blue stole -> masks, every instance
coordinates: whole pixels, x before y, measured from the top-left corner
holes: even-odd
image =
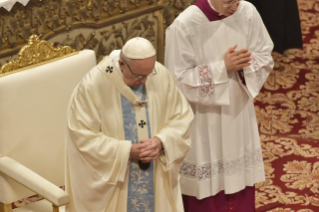
[[[150,166],[145,172],[139,168],[138,161],[132,159],[130,163],[129,175],[127,207],[127,212],[154,212],[154,165],[152,161]],[[136,117],[134,105],[127,100],[122,94],[121,99],[123,115],[124,122],[125,138],[127,140],[131,140],[133,144],[139,143],[137,128],[138,126],[136,122],[135,115]],[[132,90],[139,99],[143,101],[146,99],[146,93],[143,84],[139,88],[131,88]],[[147,104],[145,104],[146,112],[147,123],[150,123],[148,113]],[[146,124],[148,129],[148,137],[151,138],[150,124]]]

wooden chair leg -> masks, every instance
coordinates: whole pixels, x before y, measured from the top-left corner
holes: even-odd
[[[53,212],[59,212],[59,207],[58,207],[54,205],[52,205],[53,207]],[[0,210],[0,212],[1,212],[1,211]]]
[[[0,212],[12,212],[12,204],[6,204],[0,203]]]

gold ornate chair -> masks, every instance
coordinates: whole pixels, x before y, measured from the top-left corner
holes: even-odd
[[[88,50],[77,52],[69,47],[52,48],[52,44],[41,40],[36,36],[32,34],[28,44],[21,49],[17,59],[2,66],[0,70],[0,184],[0,212],[12,212],[12,203],[36,194],[46,199],[15,209],[14,212],[42,212],[51,211],[58,212],[60,206],[67,204],[70,196],[58,186],[64,186],[64,147],[67,107],[73,90],[83,77],[96,63],[94,51]],[[60,212],[64,210],[62,206]]]

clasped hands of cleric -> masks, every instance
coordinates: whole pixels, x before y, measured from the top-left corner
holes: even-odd
[[[134,144],[132,146],[130,155],[131,159],[141,160],[143,163],[147,163],[152,161],[158,158],[159,154],[162,149],[163,148],[162,143],[159,138],[155,137],[152,138],[143,140],[140,141],[140,143]]]
[[[235,51],[237,45],[236,45],[228,49],[225,55],[224,60],[227,72],[230,73],[243,69],[245,71],[247,66],[250,66],[250,62],[251,58],[250,59],[251,53],[248,52],[248,49],[243,49]]]

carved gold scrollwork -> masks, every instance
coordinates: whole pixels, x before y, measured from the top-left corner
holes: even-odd
[[[13,49],[16,53],[21,47],[18,46],[24,45],[30,35],[34,34],[43,35],[43,38],[47,39],[53,35],[63,31],[88,26],[98,28],[100,28],[95,26],[103,25],[108,19],[116,18],[119,19],[126,15],[129,15],[136,11],[138,13],[160,5],[161,3],[155,0],[31,0],[26,7],[18,3],[10,12],[4,11],[4,8],[0,8],[0,12],[1,16],[0,21],[0,57],[9,56],[8,50]]]
[[[63,41],[58,41],[54,42],[57,46],[62,45],[66,45],[71,47],[79,51],[86,49],[90,49],[96,51],[97,61],[101,60],[104,56],[109,55],[113,50],[117,49],[121,49],[124,43],[128,40],[134,37],[143,37],[151,41],[157,50],[157,57],[160,62],[163,62],[163,56],[164,52],[162,40],[163,42],[163,38],[164,32],[162,24],[163,22],[161,14],[158,10],[157,12],[144,15],[117,23],[110,26],[106,26],[99,29],[94,30],[90,29],[83,29],[80,33],[75,30],[68,34]]]
[[[10,57],[16,55],[32,34],[36,34],[45,40],[50,40],[56,47],[63,43],[63,45],[69,45],[78,51],[87,48],[96,50],[98,59],[109,53],[112,49],[121,47],[126,40],[135,36],[141,36],[161,45],[156,45],[159,49],[158,54],[158,58],[163,58],[164,50],[164,39],[165,29],[163,15],[163,6],[168,0],[30,0],[28,5],[24,6],[18,3],[15,6],[9,13],[0,7],[0,69],[5,70],[9,69],[8,63],[5,69],[1,65],[11,59]],[[172,21],[177,13],[175,3],[176,0],[170,0],[174,2],[170,5]],[[186,0],[178,0],[186,7]],[[153,14],[153,18],[150,18],[150,14]],[[106,29],[108,33],[103,33]],[[66,39],[69,34],[71,36]],[[10,67],[14,66],[11,63]]]
[[[164,2],[164,12],[163,16],[165,21],[165,28],[167,28],[179,14],[189,6],[197,0],[167,0],[165,1]]]
[[[110,15],[112,15],[114,11],[114,10],[119,4],[118,0],[107,0],[107,1],[103,3],[103,10],[109,14]]]
[[[73,55],[77,53],[75,50],[68,46],[61,46],[63,47],[54,48],[52,44],[44,40],[40,40],[40,38],[36,35],[31,35],[28,41],[28,45],[23,46],[18,54],[18,59],[9,62],[1,67],[0,72],[0,77],[14,73],[36,66],[41,65],[46,62],[49,62],[53,60],[56,60]]]

